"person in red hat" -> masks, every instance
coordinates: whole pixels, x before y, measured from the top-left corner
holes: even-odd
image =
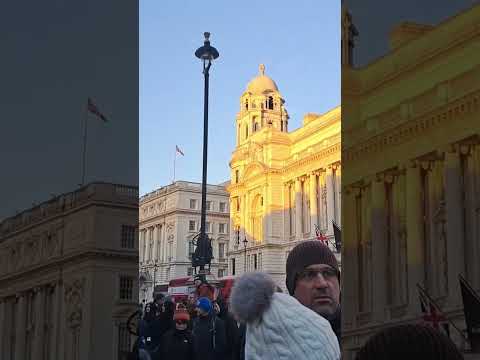
[[[175,324],[175,328],[170,330],[163,335],[160,348],[160,355],[159,359],[166,360],[194,360],[194,338],[191,332],[188,328],[188,324],[190,320],[190,316],[187,309],[184,304],[178,303],[173,318]]]

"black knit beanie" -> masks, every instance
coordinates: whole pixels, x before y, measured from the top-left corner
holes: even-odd
[[[464,358],[453,342],[443,333],[430,326],[415,324],[406,324],[388,328],[381,331],[369,339],[356,355],[356,360],[382,360],[386,359],[393,360],[402,360],[406,359],[410,360],[423,359],[448,360],[462,360]]]
[[[309,240],[301,243],[294,247],[288,256],[286,264],[286,285],[290,295],[294,294],[296,284],[295,284],[297,276],[300,273],[308,266],[316,264],[327,264],[338,271],[338,263],[336,258],[332,251],[324,244],[320,241],[316,240]]]

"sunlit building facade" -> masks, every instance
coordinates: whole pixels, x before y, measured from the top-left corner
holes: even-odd
[[[230,275],[237,275],[247,271],[261,270],[271,274],[279,286],[285,289],[285,264],[289,251],[300,241],[316,238],[316,227],[326,235],[334,250],[332,220],[340,225],[341,203],[340,106],[324,114],[306,114],[301,128],[288,132],[289,116],[285,106],[285,101],[273,80],[265,74],[265,67],[261,64],[259,74],[248,85],[240,100],[240,110],[236,118],[236,146],[230,159],[231,179],[228,189],[230,196],[230,221],[231,227],[228,256]]]
[[[343,187],[343,233],[342,316],[342,343],[345,359],[350,360],[369,337],[383,327],[401,323],[423,321],[417,286],[419,283],[440,306],[448,319],[460,330],[465,329],[458,275],[462,273],[476,290],[480,290],[480,181],[480,69],[478,57],[480,6],[476,6],[435,26],[407,23],[399,24],[390,34],[391,49],[385,56],[360,69],[352,69],[346,63],[342,71],[342,101],[349,104],[343,108],[342,137]],[[462,335],[451,326],[450,335],[460,348],[467,347]]]

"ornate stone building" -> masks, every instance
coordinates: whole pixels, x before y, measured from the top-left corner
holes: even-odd
[[[192,276],[191,255],[194,251],[194,246],[192,242],[199,233],[200,229],[201,197],[201,184],[184,181],[176,181],[175,183],[162,187],[141,197],[140,202],[140,275],[141,281],[140,300],[151,301],[153,293],[153,284],[164,284],[173,278]],[[226,276],[227,266],[226,259],[229,235],[229,199],[224,184],[218,185],[207,185],[207,207],[206,230],[208,235],[212,240],[213,256],[211,272],[218,277]]]
[[[138,189],[133,187],[103,183],[92,183],[70,193],[64,194],[0,222],[0,358],[17,360],[112,359],[125,359],[125,351],[131,350],[132,340],[126,326],[126,320],[137,308],[138,300],[137,295],[138,249],[136,240],[138,221]]]
[[[285,289],[285,262],[289,252],[299,241],[315,238],[315,224],[333,241],[332,219],[340,224],[341,203],[340,124],[340,107],[323,114],[307,114],[303,120],[303,126],[292,132],[287,131],[289,116],[285,107],[285,102],[274,81],[264,74],[266,68],[260,64],[260,74],[251,81],[240,99],[240,110],[236,119],[236,146],[231,159],[231,182],[229,187],[231,227],[229,250],[229,274],[238,275],[245,271],[261,270],[270,273],[281,287]]]
[[[342,71],[342,107],[343,219],[342,332],[344,359],[349,360],[366,339],[379,329],[397,323],[421,321],[421,309],[416,284],[421,284],[443,309],[446,315],[461,329],[465,329],[458,275],[463,274],[476,290],[480,289],[480,212],[480,67],[479,62],[480,6],[476,6],[435,26],[403,23],[394,28],[390,35],[391,52],[362,69],[351,69],[346,63]],[[452,327],[450,336],[461,347],[465,346],[461,336]]]

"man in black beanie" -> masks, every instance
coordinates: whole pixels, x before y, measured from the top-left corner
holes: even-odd
[[[305,241],[295,246],[289,254],[286,264],[286,285],[290,295],[294,296],[300,303],[314,311],[329,321],[340,344],[341,330],[340,284],[340,274],[336,258],[332,251],[324,244],[317,240]]]

